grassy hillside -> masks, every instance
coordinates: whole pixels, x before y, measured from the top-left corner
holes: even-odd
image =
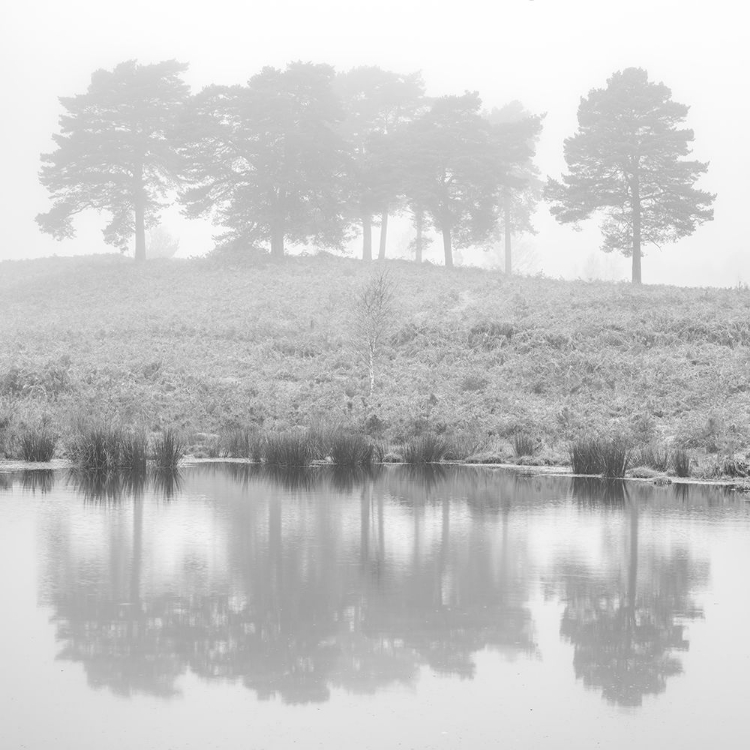
[[[367,370],[350,345],[356,293],[379,265],[325,255],[287,259],[281,263],[244,257],[228,260],[152,261],[139,268],[125,258],[105,256],[0,263],[0,423],[8,428],[47,416],[61,431],[84,414],[157,428],[172,423],[190,432],[214,432],[228,426],[257,424],[272,429],[339,419],[396,442],[428,430],[444,434],[466,434],[489,449],[502,450],[508,437],[520,428],[542,441],[547,452],[563,454],[568,440],[585,432],[616,432],[642,442],[658,439],[702,451],[730,454],[743,449],[750,437],[750,291],[689,289],[505,277],[500,273],[386,262],[396,284],[394,325],[381,363],[374,398],[369,401]]]

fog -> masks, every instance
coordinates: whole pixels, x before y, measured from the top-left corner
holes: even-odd
[[[85,92],[93,71],[130,59],[151,63],[173,58],[191,64],[185,79],[196,92],[205,85],[242,83],[266,65],[281,67],[294,60],[331,63],[339,72],[363,64],[405,73],[421,70],[430,96],[478,91],[487,109],[518,99],[531,112],[546,114],[536,160],[543,175],[558,176],[564,169],[563,140],[575,132],[578,100],[594,87],[603,87],[612,72],[631,66],[647,68],[650,78],[670,86],[675,100],[691,106],[687,126],[695,130],[694,158],[710,162],[709,172],[697,186],[718,194],[714,220],[675,245],[645,249],[644,282],[729,286],[750,280],[750,264],[742,232],[750,157],[745,129],[745,75],[750,59],[736,3],[663,0],[633,0],[615,5],[594,0],[507,0],[493,4],[471,0],[456,4],[384,0],[376,5],[332,0],[281,0],[263,6],[216,1],[207,6],[174,1],[114,3],[74,0],[61,3],[46,0],[4,8],[0,40],[5,115],[0,122],[4,174],[1,189],[4,234],[0,255],[1,260],[114,251],[102,242],[103,220],[95,215],[78,217],[78,237],[60,242],[40,233],[33,217],[50,206],[45,190],[38,184],[39,154],[49,150],[61,110],[57,98]],[[629,260],[602,254],[596,221],[587,222],[582,233],[556,223],[542,205],[534,222],[539,234],[523,241],[533,258],[527,269],[553,276],[628,279]],[[182,218],[176,209],[166,212],[163,225],[180,238],[181,257],[204,253],[212,248],[212,226]],[[409,228],[394,226],[388,255],[404,253]],[[487,254],[474,251],[461,253],[462,263],[488,264]]]

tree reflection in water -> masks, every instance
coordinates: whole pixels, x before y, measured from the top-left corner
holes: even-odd
[[[652,546],[642,550],[639,543],[641,506],[651,499],[652,491],[648,486],[601,482],[599,486],[599,503],[616,508],[627,520],[627,533],[621,545],[605,545],[610,557],[602,573],[572,562],[561,561],[559,571],[564,577],[564,595],[566,603],[560,630],[562,636],[574,645],[574,667],[576,675],[588,688],[600,690],[607,701],[624,706],[640,706],[644,696],[662,693],[669,678],[681,673],[682,665],[675,652],[687,650],[689,644],[685,637],[685,622],[702,616],[702,611],[691,601],[691,592],[708,578],[707,564],[692,561],[685,547],[673,547],[665,552]],[[596,504],[596,480],[576,480],[573,486],[573,497],[588,504]]]
[[[64,527],[51,529],[46,598],[54,608],[62,658],[82,662],[92,686],[106,686],[122,696],[142,692],[167,697],[175,694],[177,677],[188,669],[207,679],[238,680],[262,698],[278,695],[288,703],[326,701],[332,688],[369,693],[394,683],[413,683],[422,667],[468,678],[474,675],[473,653],[489,647],[510,656],[535,654],[533,625],[527,603],[530,585],[525,538],[508,530],[513,504],[535,490],[510,476],[499,481],[488,473],[430,472],[416,476],[408,470],[348,474],[320,468],[283,477],[258,467],[193,469],[189,491],[207,499],[202,505],[176,502],[171,512],[199,513],[190,519],[219,546],[202,547],[193,538],[177,543],[173,538],[186,524],[149,528],[158,519],[144,518],[147,496],[119,506],[116,517],[95,517],[102,525],[103,543],[87,543]],[[85,497],[115,498],[112,480],[91,486],[85,478],[79,486]],[[158,567],[159,548],[169,543],[168,574]]]

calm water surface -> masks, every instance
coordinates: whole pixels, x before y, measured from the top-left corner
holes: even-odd
[[[63,472],[0,473],[0,748],[78,749],[339,748],[750,748],[750,505],[742,496],[700,487],[609,486],[563,478],[524,477],[496,470],[460,468],[419,472],[395,466],[368,477],[320,469],[291,475],[269,474],[247,466],[207,464],[185,468],[178,477],[88,479]]]

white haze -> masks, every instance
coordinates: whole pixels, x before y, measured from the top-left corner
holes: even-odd
[[[101,239],[102,222],[96,215],[79,217],[77,239],[58,242],[38,231],[33,218],[49,208],[48,197],[37,181],[40,153],[52,149],[51,137],[61,111],[56,97],[85,92],[94,69],[111,68],[127,58],[149,63],[174,58],[191,64],[186,79],[195,91],[210,83],[243,83],[265,65],[280,67],[293,60],[331,63],[338,70],[370,64],[401,72],[422,71],[430,96],[478,90],[487,109],[518,98],[530,111],[547,114],[536,161],[544,174],[558,175],[564,169],[563,140],[575,131],[578,102],[591,88],[602,87],[613,71],[635,65],[672,88],[674,99],[691,106],[687,125],[695,130],[694,158],[711,161],[709,172],[698,186],[717,193],[714,220],[680,243],[645,251],[644,282],[729,286],[750,280],[750,261],[744,229],[750,156],[746,126],[746,74],[750,60],[741,3],[720,0],[710,3],[687,0],[633,0],[617,3],[594,0],[469,0],[448,3],[405,0],[364,3],[340,0],[280,0],[264,3],[148,1],[106,2],[99,0],[31,1],[4,7],[0,29],[0,58],[4,107],[0,120],[2,233],[0,259],[113,251]],[[539,235],[523,240],[532,268],[552,276],[628,278],[628,260],[599,253],[600,236],[593,221],[581,233],[557,225],[543,206],[535,221]],[[212,227],[200,222],[189,222],[171,209],[163,222],[181,241],[180,256],[200,254],[211,248]],[[396,256],[409,240],[407,223],[396,223],[389,237],[389,254]],[[485,264],[491,259],[483,252],[464,252],[462,262]],[[441,256],[438,242],[433,249],[435,261]]]

